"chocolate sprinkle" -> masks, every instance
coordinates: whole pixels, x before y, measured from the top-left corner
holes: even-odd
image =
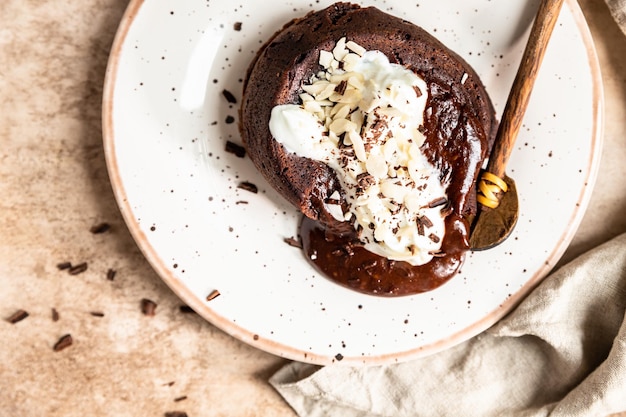
[[[335,358],[338,362],[339,361],[343,360],[343,355],[339,353],[335,356]]]
[[[234,123],[235,119],[233,116],[229,115],[227,115],[226,119],[225,117],[225,122],[226,124],[230,124]]]
[[[246,153],[246,151],[244,147],[233,142],[227,140],[225,148],[226,152],[232,153],[241,158],[245,157]]]
[[[73,340],[71,334],[67,334],[63,336],[55,343],[53,349],[56,353],[72,345],[73,344]]]
[[[246,181],[239,183],[238,188],[257,194],[256,193],[258,192],[258,189],[256,185],[247,181]]]
[[[29,313],[24,310],[20,309],[19,309],[6,319],[9,323],[14,324],[19,322],[23,320],[29,316]]]
[[[154,316],[156,310],[157,304],[153,301],[145,298],[141,300],[141,310],[144,315],[149,316]]]
[[[76,275],[80,274],[84,272],[88,269],[88,265],[87,262],[84,262],[77,265],[73,266],[72,266],[68,269],[68,273],[71,275]]]
[[[51,317],[53,322],[57,322],[60,318],[60,316],[58,312],[55,308],[52,308],[51,311]]]
[[[99,234],[107,232],[110,228],[110,226],[107,222],[104,222],[94,225],[90,228],[90,232],[94,234]]]
[[[237,100],[235,96],[229,91],[225,89],[222,92],[223,95],[229,103],[236,104],[237,102]]]
[[[94,311],[90,312],[91,315],[95,317],[104,317],[104,313],[102,312],[97,311]]]
[[[235,22],[233,26],[233,29],[236,31],[240,31],[242,28],[242,22]]]
[[[428,203],[428,208],[434,208],[447,204],[448,200],[444,197],[440,197]]]
[[[185,394],[184,396],[181,396],[174,399],[174,402],[179,402],[187,399],[188,398]]]

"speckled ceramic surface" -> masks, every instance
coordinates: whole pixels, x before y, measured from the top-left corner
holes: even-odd
[[[502,317],[549,272],[569,243],[584,213],[595,177],[600,153],[602,93],[595,53],[584,19],[575,1],[567,0],[553,35],[508,172],[517,182],[520,200],[520,220],[511,238],[493,250],[470,254],[460,274],[438,289],[424,294],[398,298],[382,298],[363,295],[344,288],[315,273],[300,251],[283,241],[297,233],[298,213],[281,199],[256,172],[250,160],[225,151],[227,141],[240,143],[236,125],[238,107],[223,96],[226,89],[239,99],[245,70],[263,41],[290,19],[331,4],[327,1],[260,2],[254,1],[191,0],[173,3],[165,0],[131,1],[121,25],[110,58],[104,94],[104,135],[109,174],[123,215],[139,247],[166,283],[203,317],[230,334],[261,349],[296,360],[318,363],[380,364],[412,359],[452,346],[480,332]],[[366,2],[424,27],[467,60],[481,76],[500,115],[504,106],[537,3],[518,0],[508,2],[431,0],[410,3],[399,1]],[[256,184],[258,194],[237,187],[244,180]],[[221,295],[207,302],[207,296],[217,289]]]

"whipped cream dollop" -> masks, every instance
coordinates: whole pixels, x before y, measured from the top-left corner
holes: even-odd
[[[342,37],[331,51],[320,51],[319,62],[324,69],[302,86],[301,104],[278,105],[272,109],[269,124],[271,135],[289,151],[301,156],[325,163],[335,171],[342,186],[343,195],[337,192],[327,198],[325,208],[337,221],[351,221],[359,238],[367,250],[389,259],[405,261],[413,265],[423,265],[439,254],[445,231],[445,216],[447,179],[428,160],[420,150],[426,138],[422,133],[428,93],[426,82],[413,72],[397,64],[391,63],[381,51],[367,51],[359,45]]]

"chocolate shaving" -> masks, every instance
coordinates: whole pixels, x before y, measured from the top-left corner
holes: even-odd
[[[419,221],[423,223],[425,227],[429,228],[433,227],[433,224],[431,220],[426,216],[422,216],[418,218]]]
[[[342,95],[345,93],[347,86],[347,81],[345,80],[341,80],[339,84],[335,87],[334,91],[341,95]]]
[[[51,311],[51,318],[53,322],[57,322],[60,318],[60,316],[58,312],[55,308],[52,308]]]
[[[73,340],[71,334],[65,334],[57,341],[53,347],[54,352],[58,352],[72,345],[73,344]]]
[[[141,310],[144,315],[149,316],[154,316],[156,310],[157,304],[153,301],[145,298],[141,300]]]
[[[429,208],[435,208],[447,204],[448,200],[444,197],[440,197],[436,199],[429,202],[427,206]]]
[[[425,230],[424,225],[420,220],[420,217],[418,217],[416,223],[417,228],[418,232],[419,235],[422,236],[425,234]]]
[[[105,222],[104,222],[94,225],[90,228],[90,232],[93,234],[99,234],[107,232],[110,228],[109,224]]]
[[[220,292],[217,290],[213,290],[208,296],[207,294],[206,301],[210,301],[220,296]]]
[[[376,182],[375,178],[370,174],[367,172],[365,172],[358,175],[357,176],[357,182],[358,186],[357,190],[356,190],[359,195],[363,194],[367,188],[368,188]]]
[[[240,31],[242,28],[242,22],[235,22],[233,26],[233,29],[236,31]]]
[[[446,217],[451,214],[453,210],[451,206],[448,203],[441,211],[441,215],[444,217]]]
[[[413,86],[415,92],[417,97],[418,97],[418,98],[422,96],[422,92],[421,89],[417,86]]]
[[[80,274],[84,272],[88,269],[88,265],[87,262],[84,262],[77,265],[73,266],[72,266],[68,269],[68,273],[71,275],[76,275]]]
[[[25,319],[29,316],[29,313],[25,311],[26,310],[19,309],[6,319],[9,323],[14,324],[19,322]]]
[[[301,242],[297,239],[293,237],[287,237],[289,238],[284,238],[284,242],[291,246],[301,249],[303,247]]]
[[[241,158],[245,157],[246,153],[246,151],[244,147],[235,143],[231,141],[227,141],[225,147],[225,151],[229,153],[231,153]]]
[[[229,103],[236,104],[237,102],[237,100],[235,96],[229,91],[225,89],[222,92],[222,93],[225,98]]]
[[[430,233],[432,234],[429,234],[429,238],[435,243],[439,243],[440,242],[440,238],[436,235],[434,233]]]
[[[250,182],[246,181],[244,181],[239,184],[237,188],[244,189],[242,190],[248,191],[252,193],[257,193],[258,191],[258,189],[256,185]]]
[[[107,280],[112,281],[113,281],[116,275],[116,270],[112,269],[108,269],[106,276]]]

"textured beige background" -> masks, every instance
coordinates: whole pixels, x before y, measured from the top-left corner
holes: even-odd
[[[179,312],[180,301],[158,278],[137,249],[121,218],[110,188],[103,155],[100,118],[102,85],[108,52],[127,0],[0,0],[0,318],[6,318],[19,308],[31,315],[15,325],[0,319],[0,416],[161,416],[168,411],[181,410],[192,416],[293,416],[291,410],[265,382],[285,361],[234,340],[195,315]],[[583,251],[626,230],[626,164],[626,39],[611,19],[603,0],[582,0],[582,6],[596,41],[606,90],[605,146],[601,171],[588,214],[564,259],[571,259]],[[64,261],[89,263],[87,272],[73,276],[55,266]],[[154,318],[140,314],[140,299],[149,298],[158,304]],[[71,333],[75,344],[60,352],[53,352],[53,344],[65,333]],[[107,221],[112,228],[104,234],[90,234],[91,225]],[[113,282],[105,278],[109,268],[118,271]],[[59,311],[59,321],[52,321],[51,308]],[[91,312],[105,313],[101,318]]]

